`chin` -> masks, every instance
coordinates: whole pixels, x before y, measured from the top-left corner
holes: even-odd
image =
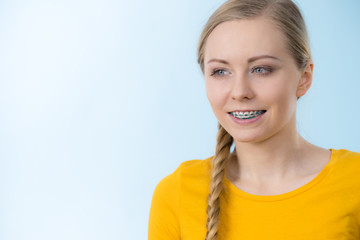
[[[234,142],[243,143],[259,143],[263,141],[264,140],[259,139],[255,139],[249,138],[245,139],[241,138],[238,138],[234,139]]]
[[[263,142],[266,138],[263,136],[256,135],[250,134],[248,135],[243,135],[233,136],[234,142],[245,143],[256,143]]]
[[[266,141],[269,140],[274,137],[281,132],[280,131],[268,131],[271,129],[264,129],[261,131],[249,131],[247,132],[243,131],[239,131],[234,134],[234,135],[229,132],[229,134],[233,137],[234,141],[234,142],[243,143],[261,143]]]

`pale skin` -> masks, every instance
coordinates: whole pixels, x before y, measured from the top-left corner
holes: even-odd
[[[296,126],[296,114],[297,98],[304,96],[312,84],[313,68],[313,63],[310,59],[304,69],[298,68],[293,57],[287,47],[287,40],[284,34],[266,17],[261,16],[256,18],[247,20],[235,20],[222,23],[216,27],[207,39],[204,56],[204,69],[207,97],[218,120],[221,124],[234,139],[237,158],[228,163],[226,177],[238,188],[251,194],[262,195],[278,195],[297,189],[315,178],[329,161],[331,156],[331,151],[311,144],[299,135]],[[241,110],[267,110],[262,118],[251,124],[243,125],[235,122],[229,113]]]

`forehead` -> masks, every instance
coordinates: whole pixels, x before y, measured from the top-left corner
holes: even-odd
[[[287,43],[285,35],[277,27],[272,21],[264,17],[253,18],[255,19],[236,20],[228,21],[220,24],[212,31],[207,40],[205,48],[205,63],[212,58],[222,58],[231,61],[247,60],[247,59],[257,55],[267,54],[276,56],[280,58],[284,58],[289,57],[289,53],[287,49]]]

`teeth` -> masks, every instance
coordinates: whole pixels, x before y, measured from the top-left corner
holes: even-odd
[[[246,112],[232,112],[231,114],[235,117],[239,119],[248,119],[256,117],[264,113],[266,111],[248,111]]]

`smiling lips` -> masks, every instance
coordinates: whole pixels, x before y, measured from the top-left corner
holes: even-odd
[[[238,119],[251,119],[261,115],[265,113],[267,111],[265,110],[255,110],[251,111],[239,111],[229,112],[232,116]]]

